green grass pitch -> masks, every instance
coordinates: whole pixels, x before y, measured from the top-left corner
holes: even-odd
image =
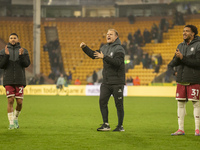
[[[23,105],[23,109],[19,117],[19,121],[20,129],[8,130],[7,108],[7,100],[5,96],[0,96],[0,150],[105,150],[142,150],[146,149],[159,150],[169,150],[173,149],[177,150],[200,149],[200,137],[194,136],[194,128],[193,107],[191,102],[188,102],[187,107],[187,114],[185,118],[185,136],[171,136],[170,134],[178,129],[176,112],[177,106],[176,102],[174,98],[153,97],[125,97],[124,102],[125,111],[124,126],[125,132],[98,132],[96,130],[102,122],[102,120],[99,108],[98,97],[92,96],[85,97],[77,96],[25,96]],[[114,105],[114,100],[111,96],[109,103],[109,122],[112,130],[117,124],[117,116],[116,109]]]

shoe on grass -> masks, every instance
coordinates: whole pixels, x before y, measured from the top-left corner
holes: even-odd
[[[176,131],[176,132],[171,134],[172,136],[181,135],[185,135],[185,132],[179,129]]]
[[[9,128],[7,129],[12,130],[14,129],[14,125],[9,125]]]
[[[112,131],[117,131],[121,132],[125,131],[123,127],[124,126],[118,126]]]
[[[108,123],[104,123],[104,125],[103,123],[101,127],[96,130],[98,131],[110,131],[111,129]]]
[[[195,132],[195,136],[200,136],[199,129],[196,129]]]
[[[14,120],[14,128],[17,129],[19,128],[18,120]]]

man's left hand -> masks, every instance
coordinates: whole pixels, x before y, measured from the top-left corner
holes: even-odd
[[[22,55],[24,53],[24,49],[22,48],[20,48],[19,51],[19,55]]]
[[[98,58],[103,59],[104,57],[104,55],[101,51],[100,53],[96,51],[94,53],[95,59],[100,59]]]

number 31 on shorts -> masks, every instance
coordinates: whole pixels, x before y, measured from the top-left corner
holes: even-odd
[[[192,91],[191,95],[194,96],[199,96],[199,89],[192,89]]]

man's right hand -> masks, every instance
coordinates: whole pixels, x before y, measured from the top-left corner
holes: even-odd
[[[80,48],[85,48],[86,46],[86,45],[83,41],[80,45]]]
[[[179,50],[178,48],[175,53],[176,57],[181,59],[182,61],[183,57],[183,56]]]
[[[7,47],[7,46],[6,44],[5,50],[5,54],[8,55],[9,55],[9,51]]]

